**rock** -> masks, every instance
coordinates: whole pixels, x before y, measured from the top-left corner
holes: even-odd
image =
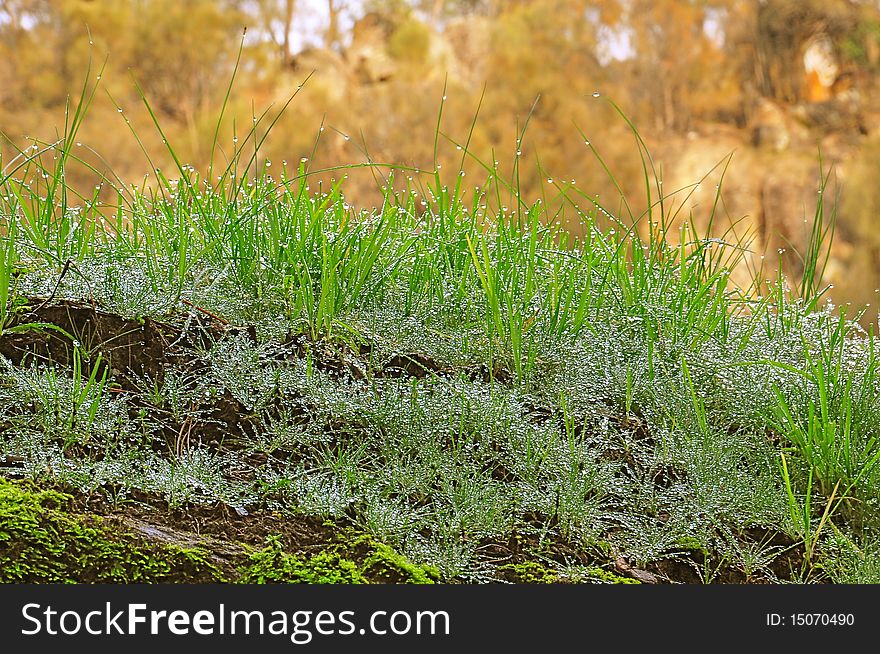
[[[823,133],[844,131],[864,135],[868,131],[861,114],[861,105],[859,92],[855,89],[850,89],[837,96],[821,102],[798,104],[791,112],[799,118],[810,127],[819,130]]]
[[[777,151],[786,150],[792,142],[789,126],[790,120],[781,106],[766,98],[759,98],[758,105],[751,120],[752,145],[756,147],[767,147]]]
[[[623,575],[637,580],[646,584],[656,584],[660,583],[659,577],[645,570],[634,568],[622,557],[618,557],[615,562],[615,567],[617,571]]]
[[[310,87],[317,87],[330,102],[338,102],[344,100],[353,81],[353,76],[344,58],[335,51],[320,47],[309,47],[296,54],[291,61],[291,69],[296,75],[298,83],[310,75],[312,75],[308,83]]]
[[[443,35],[454,56],[454,69],[450,73],[457,73],[458,78],[466,84],[472,86],[480,86],[487,78],[487,67],[490,57],[491,23],[489,19],[479,16],[470,16],[466,18],[457,18],[449,21],[444,30]]]
[[[352,42],[345,52],[345,58],[349,67],[360,84],[373,84],[386,81],[392,77],[397,69],[395,63],[387,51],[387,43],[393,28],[388,22],[376,13],[371,12],[355,23],[352,32]]]

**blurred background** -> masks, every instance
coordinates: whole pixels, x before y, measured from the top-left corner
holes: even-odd
[[[717,232],[738,221],[737,233],[754,235],[752,264],[772,270],[780,259],[786,272],[796,276],[817,201],[821,168],[832,173],[824,198],[838,205],[837,231],[826,276],[835,304],[873,305],[867,317],[875,320],[880,282],[880,109],[880,2],[869,0],[0,0],[0,129],[4,164],[35,139],[50,141],[63,131],[65,101],[96,81],[98,68],[106,61],[95,100],[78,139],[85,145],[78,153],[99,170],[112,170],[128,183],[143,183],[153,164],[171,170],[160,136],[152,126],[134,82],[141,85],[179,158],[203,171],[209,159],[220,110],[246,27],[240,68],[219,134],[216,158],[228,157],[264,109],[272,120],[293,92],[308,78],[260,151],[260,162],[295,170],[305,157],[313,168],[371,160],[432,169],[438,116],[442,105],[438,162],[455,177],[463,155],[456,147],[471,135],[469,151],[507,176],[516,172],[525,201],[541,198],[552,207],[560,187],[574,184],[613,212],[621,212],[620,194],[584,141],[588,140],[604,159],[637,214],[647,206],[637,140],[608,100],[617,104],[644,137],[678,218],[706,222],[726,163]],[[374,177],[351,175],[345,186],[346,200],[366,208],[381,200]],[[485,172],[475,159],[465,161],[466,182],[485,181]],[[85,188],[96,181],[84,166],[70,174]],[[134,128],[154,162],[148,161],[130,130]],[[529,127],[521,144],[516,140],[527,120]]]

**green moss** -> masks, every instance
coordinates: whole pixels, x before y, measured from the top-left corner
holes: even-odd
[[[598,567],[589,567],[584,570],[584,577],[580,581],[586,582],[595,581],[600,581],[605,583],[620,584],[641,584],[638,580],[632,578],[624,577]]]
[[[434,567],[416,565],[387,545],[373,541],[365,536],[362,542],[371,548],[371,552],[366,556],[362,564],[362,569],[365,575],[378,580],[396,583],[423,584],[433,584],[440,580],[440,572]]]
[[[196,548],[185,549],[171,545],[155,544],[112,528],[101,517],[79,515],[69,512],[71,496],[52,490],[40,490],[25,482],[15,482],[0,478],[0,583],[99,583],[212,582],[223,581],[222,574],[209,560],[207,551]]]
[[[516,582],[527,584],[547,584],[558,583],[560,579],[557,573],[536,561],[522,561],[524,562],[507,564],[498,567],[500,572],[508,571],[514,575]]]
[[[373,541],[366,535],[344,530],[336,542],[328,544],[326,549],[307,557],[284,552],[280,536],[267,537],[267,546],[249,556],[247,562],[239,568],[238,583],[301,583],[334,584],[395,583],[429,584],[439,580],[439,572],[432,568],[416,565],[387,545]]]
[[[299,583],[322,584],[403,583],[433,583],[441,577],[435,569],[416,565],[388,546],[351,529],[341,529],[337,537],[315,553],[306,556],[284,552],[281,536],[269,536],[264,548],[256,551],[244,546],[224,564],[225,570],[217,568],[207,547],[187,547],[151,540],[126,531],[98,516],[75,513],[71,495],[55,490],[40,489],[28,482],[10,481],[0,476],[0,583],[148,583],[167,582],[190,583]]]
[[[327,584],[361,584],[367,582],[356,563],[344,558],[334,551],[323,551],[305,558],[284,552],[280,536],[268,536],[266,547],[250,555],[247,564],[240,568],[239,583],[304,583]]]
[[[696,538],[689,536],[681,536],[675,542],[675,546],[680,549],[688,551],[700,552],[708,556],[708,550],[704,542]]]
[[[530,560],[521,562],[502,565],[498,569],[504,579],[524,584],[582,583],[594,583],[598,582],[618,584],[639,584],[638,580],[620,576],[614,573],[595,566],[577,568],[576,574],[570,575],[561,575],[556,571],[537,561]]]

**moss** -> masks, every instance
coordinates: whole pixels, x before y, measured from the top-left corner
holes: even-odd
[[[331,543],[322,551],[307,557],[284,552],[280,536],[268,536],[266,547],[250,555],[246,564],[240,567],[238,583],[301,583],[334,584],[397,583],[430,584],[439,579],[439,572],[433,568],[416,565],[387,545],[373,541],[369,536],[345,529],[335,543]]]
[[[396,583],[423,584],[433,584],[440,580],[440,572],[434,567],[417,565],[385,544],[373,541],[366,536],[362,542],[371,548],[371,552],[363,559],[362,568],[365,575],[378,580]]]
[[[557,583],[561,581],[557,573],[536,561],[525,561],[518,563],[506,564],[498,567],[500,572],[511,572],[516,583],[531,584],[548,584]]]
[[[70,512],[71,496],[52,490],[40,490],[26,482],[15,482],[0,478],[0,583],[97,583],[216,582],[224,580],[219,570],[211,563],[207,552],[197,548],[186,549],[171,545],[152,543],[112,527],[99,516],[77,515]]]
[[[326,550],[305,558],[284,552],[280,536],[268,536],[266,547],[250,555],[247,564],[241,567],[238,583],[304,583],[327,584],[361,584],[367,582],[356,563],[343,557],[337,552]]]
[[[172,543],[155,541],[119,528],[118,524],[98,516],[76,513],[72,496],[57,490],[40,489],[30,482],[13,481],[0,477],[0,583],[148,583],[167,582],[190,583],[299,583],[322,584],[403,583],[434,583],[441,575],[433,568],[416,565],[387,545],[373,541],[370,537],[350,529],[339,529],[337,537],[309,556],[284,551],[281,535],[268,537],[264,548],[257,550],[233,543],[236,553],[219,568],[207,546],[185,547]]]
[[[707,556],[708,554],[708,550],[704,542],[694,537],[688,536],[681,536],[675,542],[675,546],[680,549],[688,551],[699,552]]]
[[[528,560],[521,562],[502,565],[498,568],[501,578],[515,583],[530,584],[583,583],[640,584],[638,580],[621,576],[596,566],[578,568],[576,573],[572,575],[561,575],[556,571],[537,561]]]
[[[589,567],[584,570],[583,575],[582,582],[599,581],[604,583],[619,584],[640,584],[641,582],[636,579],[621,576],[598,567]]]

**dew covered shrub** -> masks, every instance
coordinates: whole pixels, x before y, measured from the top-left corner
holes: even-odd
[[[576,237],[545,202],[527,203],[492,164],[480,184],[466,185],[460,174],[371,163],[364,166],[381,178],[382,205],[357,210],[345,202],[343,182],[315,191],[308,162],[276,173],[246,144],[265,138],[260,119],[205,176],[183,163],[148,189],[123,185],[106,176],[115,198],[77,197],[65,183],[66,169],[80,163],[74,142],[94,90],[86,86],[57,143],[37,143],[4,165],[0,186],[0,342],[30,336],[66,343],[64,362],[37,356],[0,359],[0,451],[20,462],[13,473],[124,501],[135,492],[152,493],[174,507],[219,502],[241,515],[265,510],[346,521],[446,580],[487,581],[518,575],[534,580],[615,580],[615,560],[702,580],[779,580],[864,579],[876,566],[864,546],[877,538],[880,415],[875,334],[823,299],[822,272],[833,231],[833,211],[820,199],[800,281],[757,271],[750,286],[735,285],[750,241],[716,224],[716,203],[702,222],[672,212],[648,153],[634,129],[645,172],[648,213],[613,212],[572,184],[553,182],[556,203],[583,224]],[[102,307],[136,331],[162,333],[163,365],[155,370],[121,363],[112,338],[97,343],[43,318],[44,303],[64,301]],[[303,566],[269,546],[254,562],[271,560],[295,577]],[[333,573],[355,583],[361,571],[337,568]],[[587,153],[602,157],[586,139]]]

